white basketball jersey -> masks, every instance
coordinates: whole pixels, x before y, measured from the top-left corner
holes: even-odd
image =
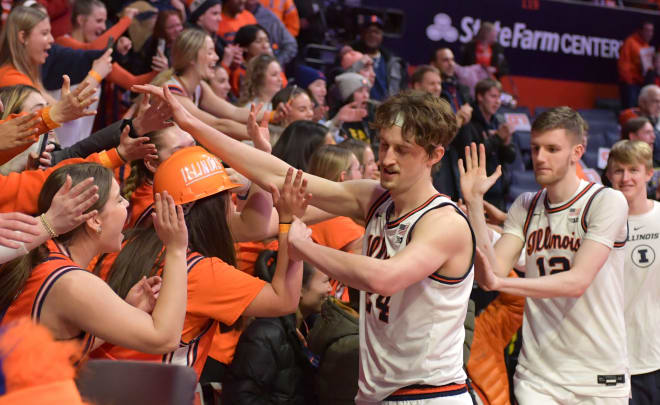
[[[512,234],[525,241],[526,277],[541,277],[572,269],[575,254],[586,239],[598,242],[611,248],[608,258],[584,294],[578,298],[562,297],[542,299],[526,298],[523,326],[523,344],[519,362],[525,368],[541,378],[580,395],[608,397],[626,396],[629,391],[629,379],[627,366],[623,286],[624,247],[627,234],[627,203],[621,192],[582,180],[576,192],[568,201],[551,206],[546,197],[546,190],[521,195],[511,206],[503,232]]]
[[[360,341],[360,368],[359,389],[356,399],[357,404],[379,402],[401,388],[412,386],[441,386],[449,384],[464,384],[466,379],[463,367],[464,322],[473,281],[472,263],[463,277],[454,279],[434,273],[428,277],[389,297],[371,293],[361,292],[360,301],[359,337]],[[429,211],[449,205],[456,207],[451,200],[439,194],[435,195],[419,207],[398,219],[387,220],[393,212],[394,204],[387,191],[375,201],[368,214],[362,254],[375,258],[386,259],[395,255],[409,243],[415,224]],[[466,216],[456,208],[461,215]]]
[[[660,369],[660,288],[660,203],[653,200],[653,208],[647,213],[640,215],[630,215],[628,219],[629,225],[629,237],[626,247],[625,274],[625,316],[628,345],[628,352],[631,374],[642,374]]]

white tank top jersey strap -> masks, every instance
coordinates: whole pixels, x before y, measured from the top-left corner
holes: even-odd
[[[624,300],[623,294],[625,243],[627,236],[627,202],[621,192],[582,180],[575,194],[567,201],[553,206],[548,202],[545,189],[535,193],[525,193],[518,197],[510,209],[504,228],[504,233],[509,233],[523,240],[526,259],[526,277],[541,277],[572,269],[574,256],[583,242],[588,239],[602,244],[611,248],[608,258],[584,294],[578,298],[561,297],[544,299],[526,298],[523,325],[523,344],[519,361],[521,368],[579,395],[602,397],[620,397],[628,395],[630,388],[626,344],[625,323],[623,314]]]
[[[359,337],[360,341],[360,375],[356,405],[393,400],[399,401],[459,396],[466,392],[466,375],[463,370],[464,323],[474,275],[471,262],[462,278],[450,278],[434,273],[428,277],[389,297],[371,293],[361,292],[360,301]],[[468,221],[466,217],[450,199],[439,194],[435,195],[420,206],[398,219],[391,219],[394,204],[387,191],[375,201],[368,213],[363,248],[363,254],[376,258],[385,259],[392,257],[409,243],[416,223],[429,211],[450,205]],[[475,238],[472,232],[473,258],[475,249]]]
[[[626,247],[625,272],[624,284],[625,288],[625,315],[628,344],[628,353],[631,374],[645,374],[660,369],[660,306],[657,302],[660,298],[660,203],[653,200],[653,208],[647,213],[640,215],[630,215],[628,219],[629,225],[629,237]]]
[[[187,97],[191,97],[194,104],[198,107],[202,96],[202,88],[199,84],[195,89],[192,95],[188,94],[183,85],[174,75],[170,79],[165,82],[165,84],[173,95],[175,95]]]

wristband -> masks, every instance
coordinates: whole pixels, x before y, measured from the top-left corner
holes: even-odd
[[[291,227],[291,223],[280,223],[279,226],[279,234],[284,234],[288,233]]]
[[[100,83],[104,80],[103,79],[100,74],[92,69],[88,73],[89,77],[90,76],[94,79],[99,83]]]
[[[53,229],[52,227],[47,220],[45,216],[45,214],[41,214],[40,217],[40,219],[43,225],[49,234],[51,238],[56,238],[58,235]]]
[[[52,130],[53,129],[57,128],[61,125],[60,124],[53,120],[51,114],[52,106],[48,106],[44,107],[41,113],[41,117],[45,124],[47,128]]]

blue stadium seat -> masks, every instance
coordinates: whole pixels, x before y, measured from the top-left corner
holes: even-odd
[[[598,152],[598,149],[602,147],[608,147],[608,141],[603,132],[599,132],[591,133],[590,131],[588,138],[587,147],[587,151]]]
[[[526,165],[521,154],[520,150],[517,146],[516,149],[516,156],[515,160],[511,163],[506,165],[508,169],[508,171],[512,172],[517,171],[523,171],[526,169]]]
[[[520,186],[528,188],[539,188],[537,181],[536,183],[534,172],[530,170],[524,171],[514,171],[512,174],[511,184]]]
[[[526,114],[528,118],[531,118],[531,113],[529,108],[525,106],[519,106],[514,108],[506,106],[502,106],[498,111],[499,114],[510,113],[522,113]],[[531,124],[531,119],[530,122]]]
[[[607,141],[607,147],[611,147],[612,145],[620,140],[621,140],[620,133],[620,131],[606,131],[605,130],[604,135]]]
[[[620,131],[619,125],[616,121],[612,121],[590,120],[592,121],[587,121],[589,128],[588,130],[590,134],[593,132],[601,132],[601,133],[606,131],[611,132],[616,132]]]
[[[531,133],[528,131],[516,131],[513,135],[513,141],[518,147],[521,152],[530,151],[531,149]]]
[[[519,185],[511,185],[508,192],[507,199],[509,202],[513,202],[519,195],[525,192],[535,192],[539,190],[539,186],[533,187],[527,187]],[[507,204],[508,207],[511,204]]]
[[[534,115],[535,117],[548,110],[552,108],[553,107],[535,107],[534,111]]]
[[[616,121],[617,118],[615,114],[612,110],[604,109],[579,109],[578,112],[586,121],[592,120],[611,121],[611,120]]]
[[[590,168],[597,168],[598,156],[598,155],[597,151],[589,150],[583,155],[582,159],[587,167]]]

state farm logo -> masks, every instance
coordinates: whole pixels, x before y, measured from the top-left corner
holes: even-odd
[[[429,39],[433,41],[438,41],[443,40],[449,42],[455,42],[458,38],[458,30],[454,27],[452,25],[451,17],[444,13],[440,13],[435,15],[434,19],[434,23],[426,28],[426,34]]]

